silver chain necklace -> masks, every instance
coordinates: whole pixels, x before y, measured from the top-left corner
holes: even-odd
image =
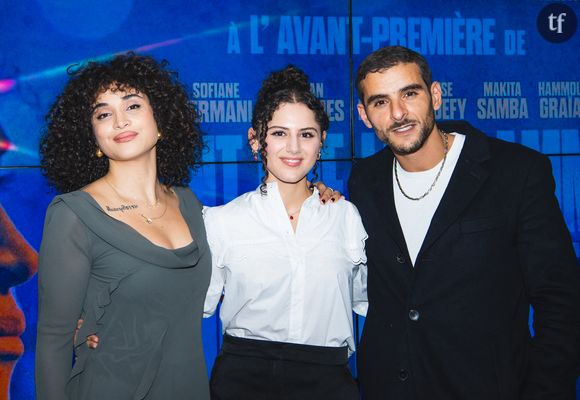
[[[409,200],[418,201],[426,197],[432,190],[435,186],[441,174],[445,164],[448,152],[448,136],[447,132],[441,131],[442,139],[443,137],[444,152],[444,156],[440,167],[433,182],[425,193],[418,197],[413,197],[408,195],[403,189],[398,176],[397,159],[395,156],[393,165],[396,182],[401,194]]]

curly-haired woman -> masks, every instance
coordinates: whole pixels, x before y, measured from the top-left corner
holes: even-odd
[[[210,258],[199,201],[186,186],[190,179],[189,172],[200,159],[202,141],[195,111],[176,75],[150,57],[129,54],[117,56],[108,62],[93,62],[73,72],[70,80],[47,115],[48,128],[41,142],[42,168],[49,181],[63,194],[55,197],[47,211],[39,264],[39,307],[36,370],[37,399],[207,399],[209,395],[201,339],[201,322],[203,303],[210,277]],[[83,339],[94,333],[103,339],[98,349],[90,352]],[[78,334],[73,364],[73,339],[77,322],[81,316],[84,322]]]
[[[214,366],[210,383],[212,400],[294,399],[307,400],[312,399],[355,400],[359,398],[357,386],[347,366],[348,355],[354,351],[352,310],[366,314],[366,258],[364,250],[366,235],[357,210],[351,203],[344,201],[322,206],[318,200],[317,189],[309,186],[306,176],[314,169],[326,136],[329,119],[320,100],[311,92],[307,76],[295,66],[271,74],[264,82],[258,95],[248,139],[255,156],[259,153],[265,173],[262,183],[255,191],[244,194],[224,206],[206,209],[205,221],[213,257],[212,278],[205,304],[206,317],[215,312],[219,300],[223,293],[220,317],[224,334],[223,346]]]

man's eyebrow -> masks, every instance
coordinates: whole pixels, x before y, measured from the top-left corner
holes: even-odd
[[[423,86],[417,83],[415,83],[406,86],[400,89],[399,92],[403,92],[411,90],[424,90]]]
[[[424,88],[421,84],[417,83],[413,83],[403,87],[399,89],[399,93],[403,93],[410,90],[424,90]],[[388,99],[389,97],[388,95],[384,94],[377,94],[375,95],[369,96],[366,100],[366,104],[369,104],[375,101],[380,100]]]
[[[379,100],[388,99],[389,97],[388,95],[382,94],[377,94],[375,95],[370,96],[366,99],[366,103],[367,105],[375,101]]]

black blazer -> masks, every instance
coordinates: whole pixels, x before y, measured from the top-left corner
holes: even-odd
[[[573,400],[575,396],[575,380],[580,341],[580,272],[568,232],[554,194],[554,183],[548,158],[528,148],[488,137],[465,122],[452,122],[442,126],[444,130],[466,134],[466,141],[450,182],[433,218],[414,267],[410,263],[407,249],[394,204],[392,175],[393,153],[387,148],[354,165],[349,182],[350,198],[359,210],[369,237],[366,243],[369,270],[368,283],[369,309],[358,354],[358,366],[364,399],[468,400],[517,399]],[[528,320],[530,303],[534,308],[535,338],[529,337]]]

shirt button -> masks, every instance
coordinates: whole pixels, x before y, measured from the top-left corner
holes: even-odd
[[[418,321],[420,317],[420,313],[417,310],[411,309],[408,314],[410,320],[414,321]]]
[[[405,262],[405,257],[401,254],[397,254],[396,257],[396,261],[401,264],[404,264]]]
[[[407,370],[405,369],[401,369],[399,372],[399,380],[403,382],[407,380],[409,376],[409,374]]]

